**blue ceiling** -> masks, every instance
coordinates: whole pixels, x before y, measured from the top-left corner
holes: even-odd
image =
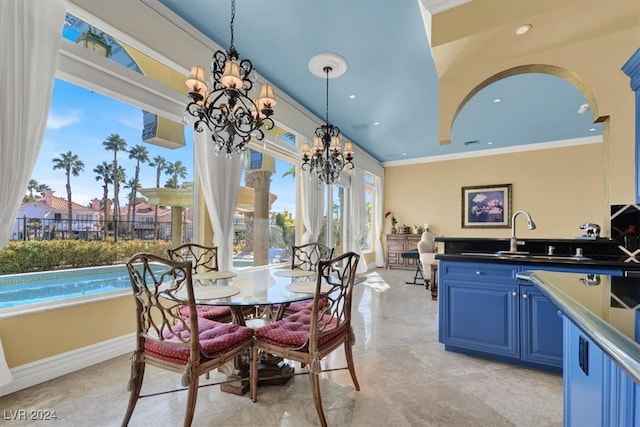
[[[329,82],[329,121],[340,128],[343,134],[381,162],[399,161],[534,143],[602,135],[602,125],[592,123],[590,111],[579,115],[578,108],[587,102],[577,88],[560,78],[543,74],[520,74],[491,84],[470,100],[459,113],[451,131],[451,144],[441,145],[438,140],[438,79],[422,17],[418,0],[330,0],[314,1],[292,0],[237,0],[233,43],[243,58],[250,58],[257,72],[320,118],[325,119],[325,81],[310,72],[308,66],[310,59],[320,53],[336,53],[348,61],[347,72]],[[230,0],[159,0],[167,7],[223,48],[230,46]],[[315,129],[300,129],[309,136]]]

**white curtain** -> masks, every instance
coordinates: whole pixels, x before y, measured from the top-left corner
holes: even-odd
[[[364,273],[368,270],[364,259],[360,243],[366,234],[367,213],[366,206],[364,170],[357,167],[353,171],[349,191],[350,195],[349,200],[350,203],[347,230],[347,250],[352,251],[360,255],[360,259],[357,268],[357,273]]]
[[[233,242],[234,232],[233,223],[242,171],[242,156],[234,153],[228,159],[225,152],[220,152],[217,156],[214,152],[214,145],[210,137],[210,132],[206,129],[202,132],[194,132],[194,153],[205,200],[209,213],[214,235],[213,244],[218,247],[219,265],[220,270],[231,271],[233,268]]]
[[[375,265],[378,267],[384,267],[385,265],[382,240],[383,226],[383,189],[382,180],[378,177],[376,180],[376,204],[377,208],[373,213],[375,244]]]
[[[10,238],[20,203],[24,194],[40,149],[47,121],[61,35],[67,3],[61,0],[38,1],[32,0],[1,0],[0,5],[0,79],[0,184],[0,248],[4,247]],[[12,382],[12,376],[8,368],[0,339],[0,386]]]
[[[302,171],[301,186],[302,208],[302,218],[305,231],[301,240],[301,244],[317,241],[321,231],[324,211],[324,190],[323,186],[319,184],[317,177],[308,171]]]

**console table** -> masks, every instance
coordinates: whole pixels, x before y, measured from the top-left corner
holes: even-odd
[[[420,240],[421,236],[420,234],[386,234],[386,241],[387,252],[386,265],[387,268],[393,268],[412,269],[416,268],[419,261],[419,259],[411,258],[403,258],[402,254],[411,250],[416,249],[417,251],[417,244]]]

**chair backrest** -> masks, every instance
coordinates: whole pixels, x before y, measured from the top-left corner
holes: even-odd
[[[200,344],[198,339],[190,339],[199,336],[198,323],[192,284],[192,265],[190,261],[175,261],[146,253],[138,253],[128,259],[126,263],[131,283],[136,305],[137,339],[137,351],[144,351],[146,341],[150,340],[154,342],[190,350],[192,355],[200,355]],[[179,306],[188,305],[191,314],[188,319],[180,315]]]
[[[191,261],[194,273],[202,273],[212,271],[218,271],[218,248],[215,246],[211,247],[193,243],[187,243],[177,247],[168,249],[168,255],[171,260],[180,261]]]
[[[360,256],[353,252],[348,252],[329,260],[322,260],[318,262],[317,279],[311,315],[311,320],[309,338],[309,352],[315,351],[319,343],[326,341],[323,337],[332,337],[343,332],[351,334],[351,317],[352,295],[356,272]],[[323,292],[327,285],[329,285],[329,289]]]
[[[291,268],[293,269],[297,268],[305,270],[315,271],[317,270],[318,262],[322,260],[328,260],[332,258],[334,249],[327,246],[321,243],[313,242],[298,246],[294,245],[292,247],[292,261]]]

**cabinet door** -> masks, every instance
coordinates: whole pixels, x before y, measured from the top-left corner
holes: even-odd
[[[395,235],[387,235],[387,265],[390,267],[399,267],[403,266],[404,261],[400,254],[404,251],[405,244],[404,243],[404,238],[399,237]]]
[[[519,356],[517,305],[517,286],[497,283],[478,283],[453,280],[443,280],[440,288],[441,314],[441,341],[447,345],[490,353],[515,358]]]
[[[533,286],[520,284],[521,358],[526,361],[544,364],[550,366],[563,367],[563,330],[562,319],[558,314],[557,308],[539,291]]]
[[[604,385],[609,382],[604,368],[605,358],[604,353],[584,334],[568,318],[564,317],[564,332],[565,336],[564,347],[565,354],[563,370],[564,426],[575,426],[608,425],[603,423],[604,407],[603,402],[608,402],[609,398],[608,388]]]

